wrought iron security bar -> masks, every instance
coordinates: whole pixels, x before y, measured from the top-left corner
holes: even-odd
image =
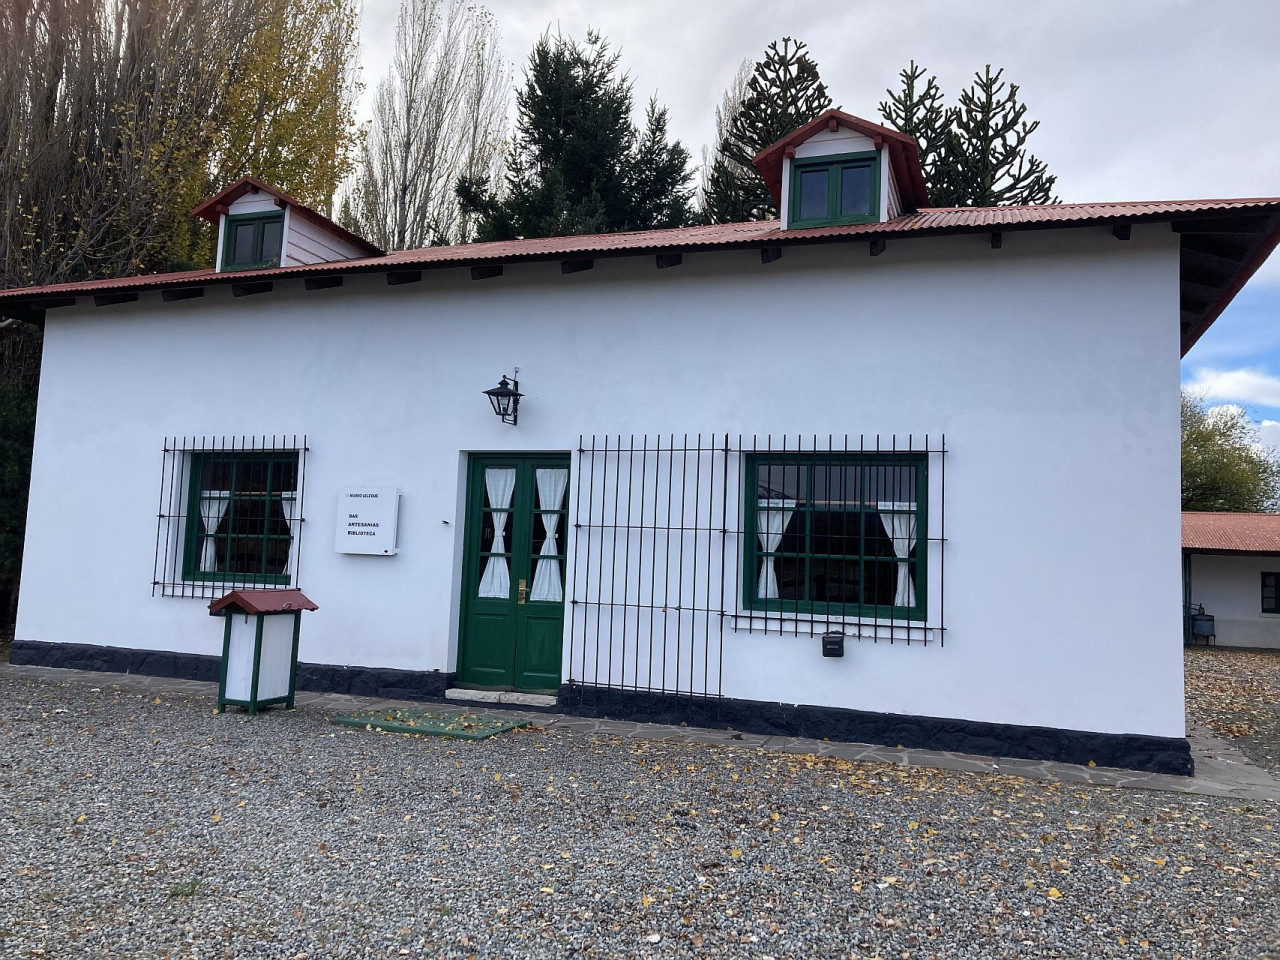
[[[880,435],[849,437],[733,436],[700,434],[580,437],[575,475],[574,542],[569,581],[569,682],[641,692],[713,697],[722,695],[726,633],[764,633],[814,638],[833,629],[860,641],[914,644],[942,643],[945,630],[945,437]]]
[[[164,440],[153,575],[153,595],[216,598],[233,589],[296,585],[300,584],[301,536],[304,525],[305,463],[308,448],[305,435],[168,437]]]

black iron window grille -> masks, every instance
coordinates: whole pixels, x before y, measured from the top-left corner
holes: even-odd
[[[165,438],[153,579],[153,594],[214,598],[236,588],[298,585],[305,479],[306,437],[289,436]]]
[[[945,631],[945,436],[753,437],[690,435],[581,437],[574,473],[573,547],[569,573],[569,655],[565,673],[569,683],[709,697],[722,695],[726,633],[769,633],[817,641],[820,635],[834,629],[857,641],[917,644],[942,643]]]

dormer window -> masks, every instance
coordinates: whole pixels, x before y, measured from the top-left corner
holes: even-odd
[[[795,228],[871,222],[879,220],[879,153],[874,151],[791,160],[790,209],[788,213],[788,227]]]
[[[281,262],[283,235],[283,212],[246,215],[229,215],[226,219],[222,269],[228,271],[265,268],[279,266]]]

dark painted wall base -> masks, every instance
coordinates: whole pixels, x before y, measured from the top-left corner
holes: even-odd
[[[941,718],[887,714],[829,707],[657,694],[569,684],[560,688],[558,699],[561,710],[578,715],[607,717],[665,724],[685,722],[693,726],[728,727],[745,732],[886,745],[994,756],[1086,764],[1190,776],[1194,770],[1189,744],[1185,739],[1112,734]]]
[[[1110,734],[940,718],[884,714],[828,707],[644,693],[580,685],[564,685],[558,693],[558,709],[568,713],[658,723],[733,728],[740,731],[988,755],[1106,766],[1190,776],[1194,766],[1186,739]],[[218,682],[219,657],[90,645],[14,640],[10,652],[10,663],[179,678]],[[455,678],[452,673],[299,663],[298,690],[420,701],[440,701]]]
[[[78,644],[15,640],[10,648],[10,662],[17,665],[30,665],[145,675],[218,682],[220,675],[220,658],[214,656]],[[454,678],[454,674],[438,671],[408,671],[387,668],[298,663],[297,689],[312,692],[329,692],[392,699],[431,701],[441,700]]]

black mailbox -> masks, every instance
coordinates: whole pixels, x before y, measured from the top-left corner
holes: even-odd
[[[822,640],[822,657],[841,658],[844,656],[844,652],[845,634],[835,631],[823,633]]]

